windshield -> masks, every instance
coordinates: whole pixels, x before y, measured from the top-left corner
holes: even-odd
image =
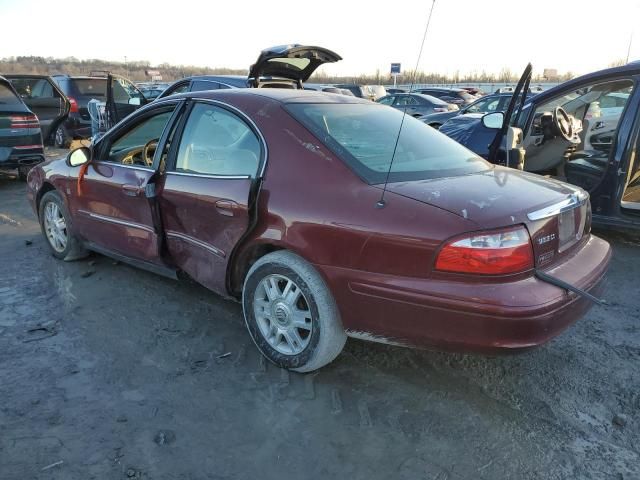
[[[390,182],[430,179],[474,173],[490,169],[491,165],[464,147],[422,122],[408,115],[405,116],[401,134],[398,139],[398,131],[404,115],[401,111],[381,105],[373,104],[289,104],[286,109],[305,125],[353,170],[370,185],[384,183],[397,139],[397,148],[389,178]]]
[[[582,120],[594,117],[598,117],[606,113],[620,116],[626,104],[632,90],[633,84],[631,80],[623,79],[615,81],[591,85],[577,89],[555,98],[546,103],[541,105],[537,110],[546,110],[550,111],[558,106],[562,106],[566,112]]]

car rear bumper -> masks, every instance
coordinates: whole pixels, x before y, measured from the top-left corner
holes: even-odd
[[[387,343],[447,350],[494,353],[512,351],[538,346],[555,337],[585,314],[592,305],[591,301],[542,281],[533,276],[505,283],[463,283],[455,281],[400,277],[329,267],[318,265],[328,282],[340,309],[345,329],[351,336]],[[611,249],[607,242],[592,235],[581,249],[561,264],[544,272],[596,295],[601,293],[606,270],[611,257]]]
[[[41,163],[45,161],[44,151],[42,146],[33,147],[27,146],[19,147],[0,147],[0,169],[6,170],[9,169],[16,169],[22,166],[29,166]]]

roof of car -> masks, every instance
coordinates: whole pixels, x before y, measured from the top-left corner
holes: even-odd
[[[166,99],[183,98],[202,98],[223,100],[229,98],[238,98],[251,96],[268,98],[283,103],[357,103],[374,105],[375,103],[369,100],[347,95],[316,91],[293,89],[271,88],[245,88],[243,89],[230,89],[187,92],[166,97]]]
[[[440,91],[451,91],[458,92],[463,91],[468,93],[467,91],[461,88],[453,87],[421,87],[423,88],[418,88],[413,91],[417,92],[425,90]]]

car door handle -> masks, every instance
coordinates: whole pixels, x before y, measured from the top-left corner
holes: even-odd
[[[139,196],[144,190],[144,188],[136,185],[128,184],[124,184],[123,186],[122,184],[122,189],[125,195],[132,196]]]
[[[218,213],[222,215],[231,217],[235,215],[235,211],[237,207],[239,207],[238,203],[234,201],[228,200],[219,200],[215,202],[215,207]]]

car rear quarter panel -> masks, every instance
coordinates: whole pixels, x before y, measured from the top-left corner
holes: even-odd
[[[421,203],[390,192],[386,196],[386,205],[382,208],[375,208],[382,194],[381,188],[367,184],[358,177],[335,155],[285,111],[280,103],[267,101],[258,106],[248,102],[237,105],[250,115],[265,137],[269,150],[264,179],[257,202],[257,223],[236,253],[237,265],[242,264],[256,246],[267,245],[294,251],[313,264],[325,277],[331,290],[339,288],[326,273],[329,268],[348,269],[385,275],[400,275],[408,277],[424,277],[428,275],[435,251],[444,239],[475,227],[472,222],[442,209]],[[340,307],[346,328],[355,314],[348,305],[343,303]],[[237,278],[232,284],[239,286]]]

